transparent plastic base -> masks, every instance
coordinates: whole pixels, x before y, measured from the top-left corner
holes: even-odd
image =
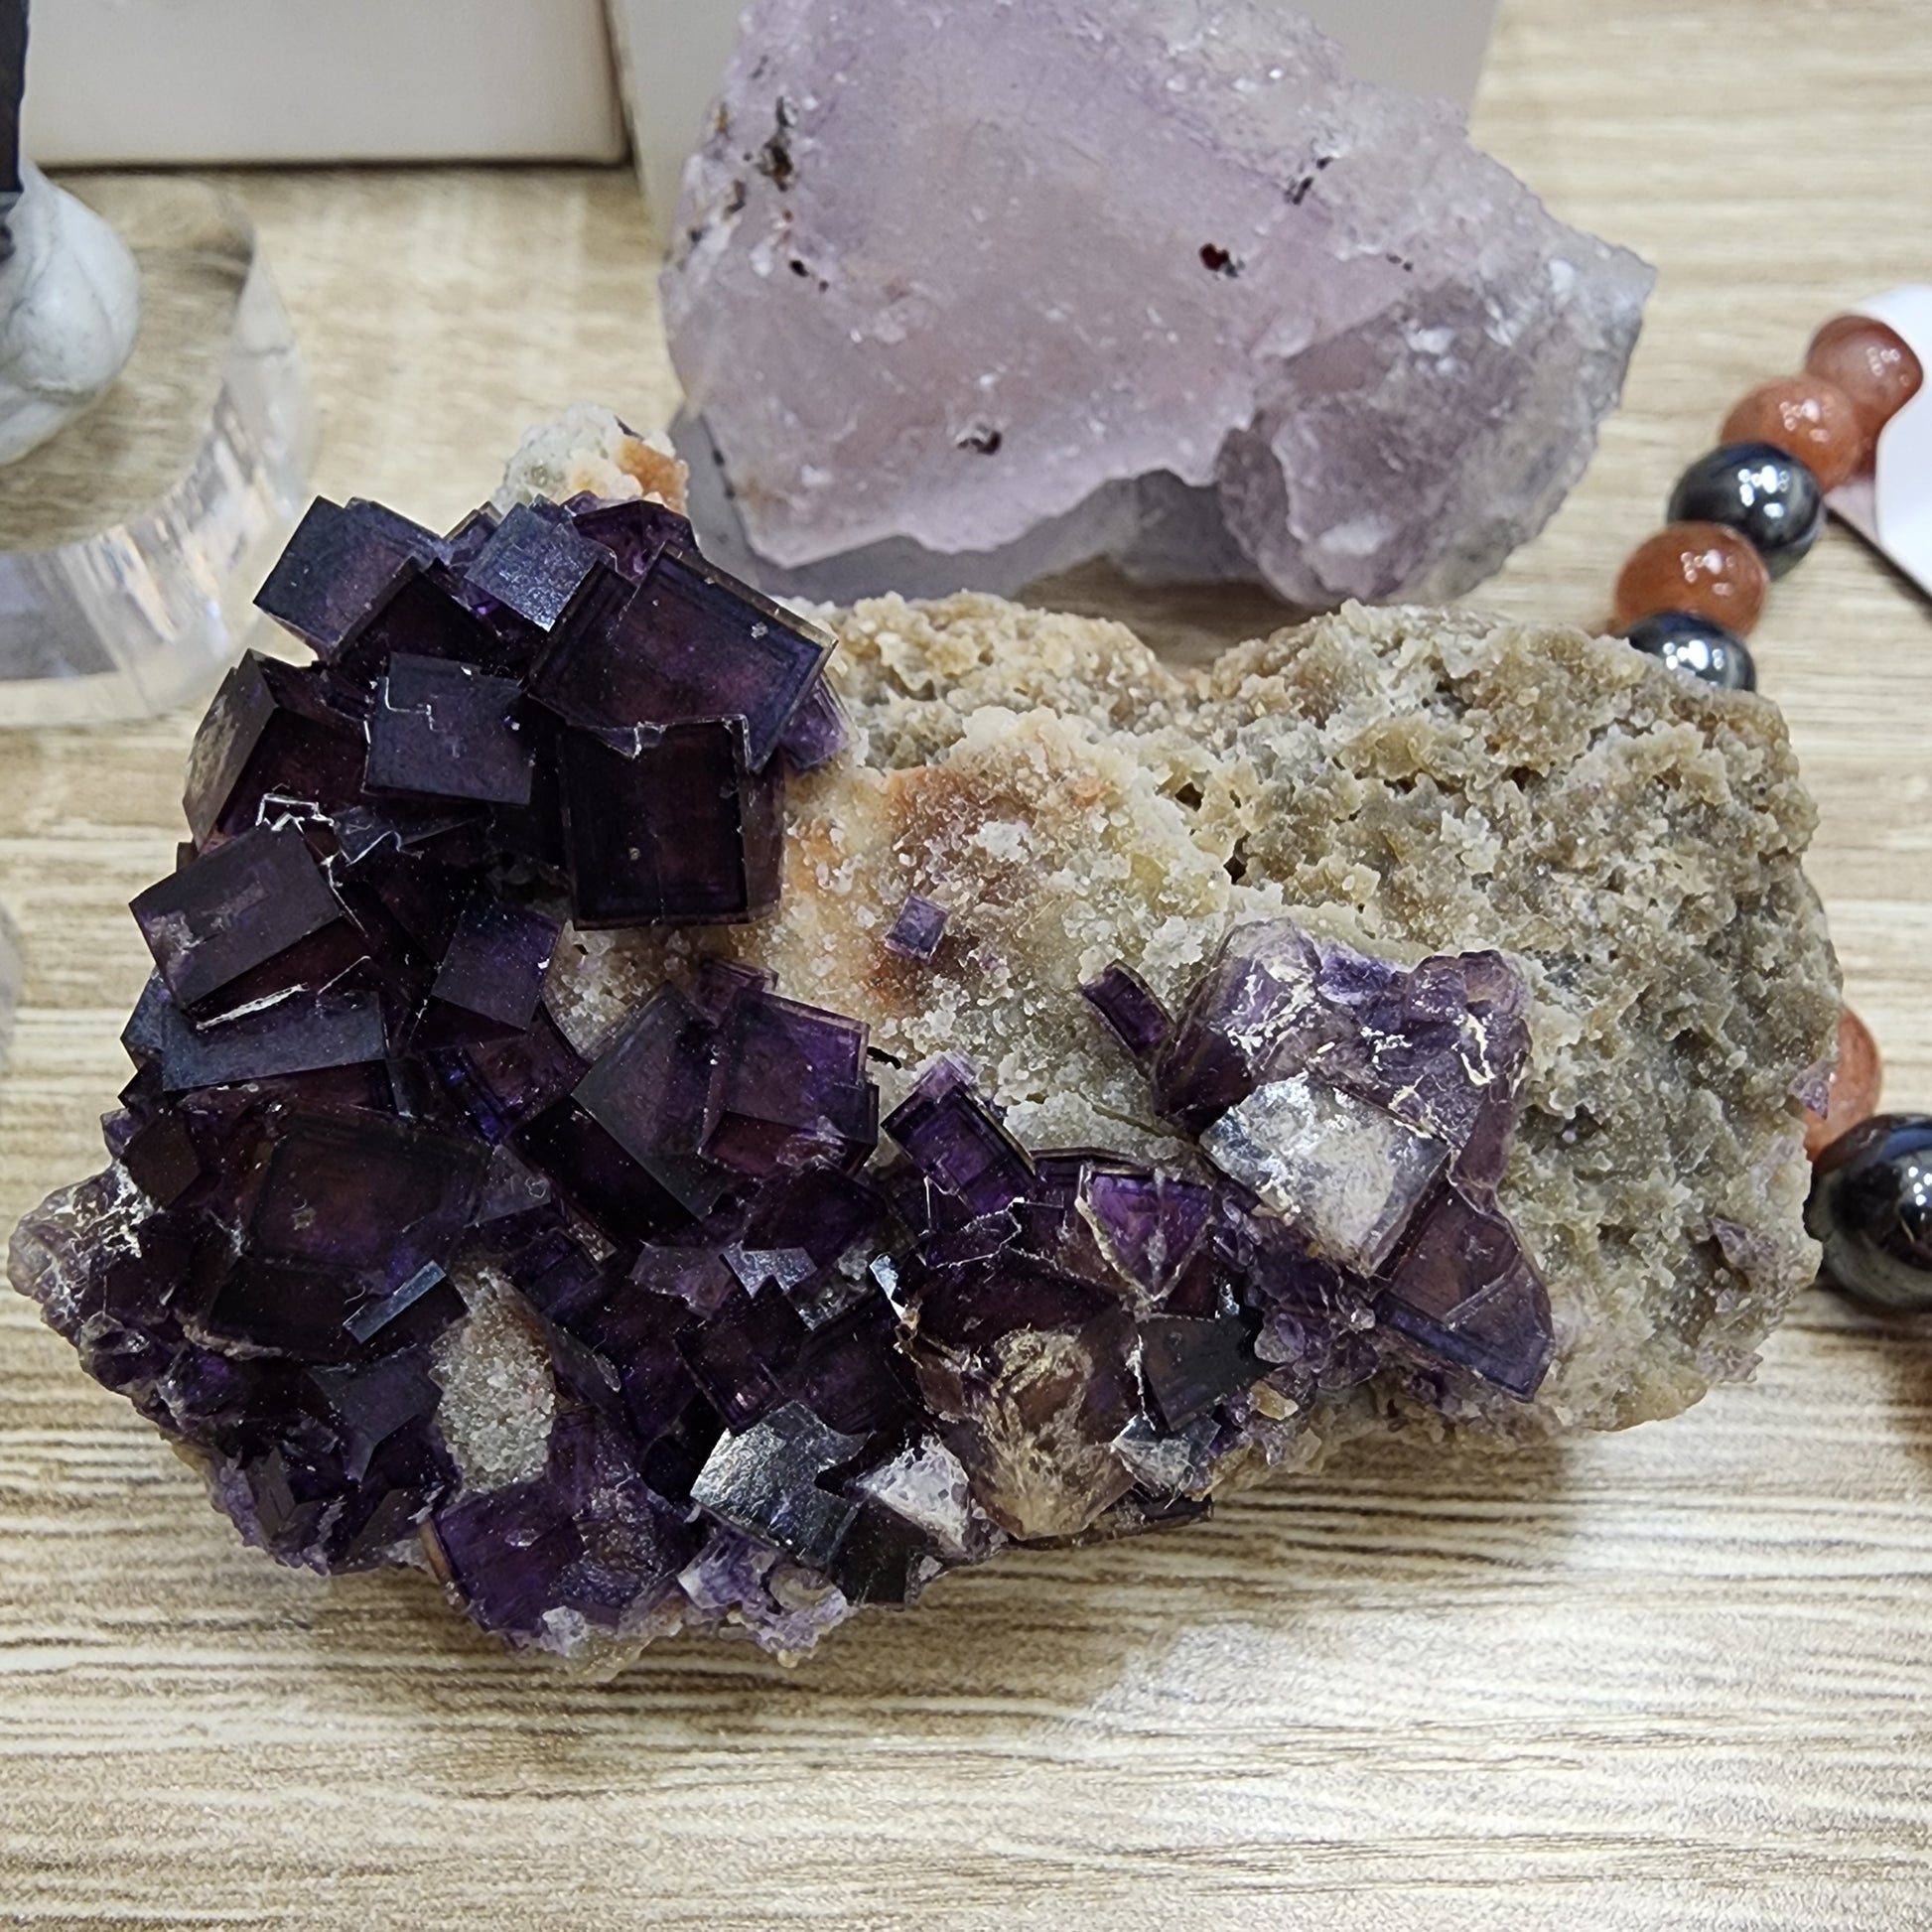
[[[114,223],[142,268],[143,322],[134,353],[118,381],[95,408],[0,477],[0,727],[105,722],[157,715],[207,690],[234,654],[251,620],[250,598],[303,505],[316,438],[315,414],[285,314],[249,222],[236,205],[207,186],[172,177],[68,177],[62,183]]]
[[[4,906],[0,906],[0,1073],[4,1073],[24,977],[24,964],[19,943],[18,931]]]

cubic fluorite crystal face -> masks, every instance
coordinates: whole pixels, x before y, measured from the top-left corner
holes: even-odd
[[[1148,579],[1256,577],[1302,607],[1462,593],[1542,525],[1580,475],[1620,384],[1652,278],[1638,259],[1556,222],[1521,183],[1473,150],[1450,107],[1354,81],[1319,32],[1268,0],[1166,0],[1114,10],[1101,33],[1081,0],[962,0],[942,13],[834,0],[762,0],[749,8],[711,134],[688,166],[663,292],[672,352],[691,410],[677,437],[693,469],[697,525],[722,560],[780,590],[844,600],[885,589],[943,595],[965,586],[1002,591],[1101,555]]]
[[[351,504],[344,507],[319,497],[306,513],[258,597],[259,607],[329,661],[342,652],[425,560],[417,546],[378,505]]]
[[[547,660],[536,689],[543,702],[572,723],[590,730],[672,724],[694,718],[740,718],[745,721],[747,763],[761,771],[782,741],[830,655],[831,639],[805,621],[753,596],[746,587],[714,571],[693,551],[669,541],[659,548],[646,577],[628,597],[614,621],[576,625]]]
[[[259,825],[146,890],[133,903],[134,915],[170,993],[182,1007],[192,1007],[220,993],[243,975],[283,954],[298,942],[344,916],[344,909],[298,831]]]
[[[1229,931],[1172,1015],[1129,961],[1039,994],[1113,1040],[1176,1158],[1026,1145],[975,1065],[952,1053],[906,1069],[873,1050],[867,1016],[812,1003],[715,949],[717,923],[757,918],[780,888],[785,772],[838,757],[844,733],[818,633],[695,558],[680,518],[664,506],[581,498],[476,517],[441,539],[372,504],[319,508],[263,597],[324,655],[308,669],[250,659],[218,693],[190,763],[192,848],[133,907],[157,968],[124,1036],[136,1069],[106,1130],[113,1166],[22,1223],[12,1273],[94,1372],[194,1453],[242,1534],[284,1560],[327,1570],[424,1560],[485,1628],[556,1651],[730,1625],[780,1651],[803,1648],[857,1604],[910,1602],[933,1577],[1018,1541],[1119,1533],[1196,1517],[1230,1474],[1282,1457],[1318,1404],[1378,1374],[1420,1401],[1532,1397],[1553,1352],[1549,1299],[1498,1198],[1528,1051],[1523,981],[1496,953],[1380,961],[1273,919]],[[650,927],[663,964],[621,1026],[580,1053],[544,1004],[565,924]],[[952,941],[939,901],[913,891],[876,936],[884,975],[928,978]]]
[[[742,717],[635,726],[620,747],[584,731],[566,734],[561,762],[564,838],[574,918],[583,927],[743,921],[772,908],[778,892],[782,831],[782,773],[769,763],[761,774],[751,769]]]
[[[459,661],[392,652],[367,721],[368,753],[366,783],[371,792],[396,791],[516,806],[529,802],[533,763],[511,715],[523,692],[513,679],[492,677]]]
[[[1202,1149],[1219,1170],[1251,1188],[1269,1206],[1307,1228],[1314,1251],[1365,1273],[1373,1273],[1398,1241],[1420,1202],[1435,1188],[1448,1163],[1443,1145],[1404,1126],[1393,1117],[1316,1078],[1300,1072],[1262,1085],[1201,1134]]]
[[[929,961],[936,952],[943,937],[948,917],[944,907],[918,894],[909,894],[883,942],[889,949],[911,961]]]

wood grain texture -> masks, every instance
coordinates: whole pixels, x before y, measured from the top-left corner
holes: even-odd
[[[1677,1422],[1512,1461],[1381,1453],[1239,1501],[1199,1530],[1090,1552],[1030,1554],[939,1585],[914,1616],[860,1620],[790,1673],[734,1647],[673,1644],[606,1687],[510,1660],[448,1616],[421,1580],[298,1578],[242,1550],[167,1450],[11,1298],[0,1298],[0,1923],[28,1925],[1001,1928],[1919,1927],[1932,1921],[1932,1334],[1812,1301],[1768,1348],[1761,1376]],[[1522,615],[1597,621],[1616,566],[1734,392],[1794,361],[1814,325],[1861,294],[1925,273],[1932,214],[1932,13],[1921,0],[1506,0],[1477,131],[1565,215],[1639,247],[1663,272],[1624,407],[1571,504],[1479,599]],[[656,423],[671,407],[641,215],[621,173],[257,174],[236,184],[262,225],[322,395],[328,441],[318,483],[447,521],[479,495],[525,423],[583,395]],[[1838,531],[1775,596],[1758,640],[1765,684],[1785,702],[1822,813],[1815,863],[1853,992],[1887,1053],[1894,1104],[1932,1105],[1932,610]],[[115,1036],[146,965],[123,902],[170,861],[187,718],[131,730],[0,737],[0,893],[25,930],[29,990],[0,1102],[0,1223],[96,1161],[95,1118],[122,1076]]]

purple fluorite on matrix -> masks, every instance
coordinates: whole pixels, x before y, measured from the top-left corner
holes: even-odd
[[[789,1653],[860,1604],[908,1602],[937,1574],[1019,1542],[1117,1533],[1200,1516],[1216,1486],[1274,1461],[1329,1401],[1375,1377],[1423,1404],[1532,1397],[1553,1350],[1548,1297],[1498,1198],[1528,1055],[1525,984],[1499,954],[1375,960],[1278,917],[1234,926],[1173,1014],[1124,960],[1082,985],[1042,989],[1118,1049],[1179,1154],[1163,1166],[1104,1148],[1024,1145],[977,1068],[951,1053],[900,1071],[885,1118],[865,1015],[828,1012],[694,940],[594,1055],[575,1047],[545,1006],[546,974],[566,925],[710,929],[760,914],[780,891],[786,773],[837,758],[846,732],[823,677],[831,638],[705,564],[672,510],[585,497],[483,516],[440,538],[372,505],[316,506],[262,601],[319,654],[308,668],[248,658],[209,708],[189,768],[192,848],[133,907],[156,970],[124,1036],[135,1071],[105,1129],[113,1165],[30,1214],[13,1243],[12,1276],[87,1365],[195,1457],[242,1535],[284,1561],[328,1571],[424,1561],[482,1626],[562,1653],[728,1625]],[[912,892],[882,944],[915,980],[947,941],[945,910]]]

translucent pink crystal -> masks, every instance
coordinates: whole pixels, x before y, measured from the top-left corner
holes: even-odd
[[[680,428],[700,533],[728,566],[801,595],[1002,589],[1102,554],[1147,577],[1256,576],[1305,607],[1356,598],[1441,600],[1472,587],[1548,518],[1588,460],[1596,424],[1615,400],[1652,277],[1636,258],[1554,221],[1522,184],[1471,148],[1453,109],[1351,79],[1333,46],[1304,20],[1262,0],[1169,0],[1114,11],[1101,34],[1080,0],[962,0],[941,15],[838,0],[759,0],[749,9],[711,134],[687,168],[662,299],[691,417]]]

